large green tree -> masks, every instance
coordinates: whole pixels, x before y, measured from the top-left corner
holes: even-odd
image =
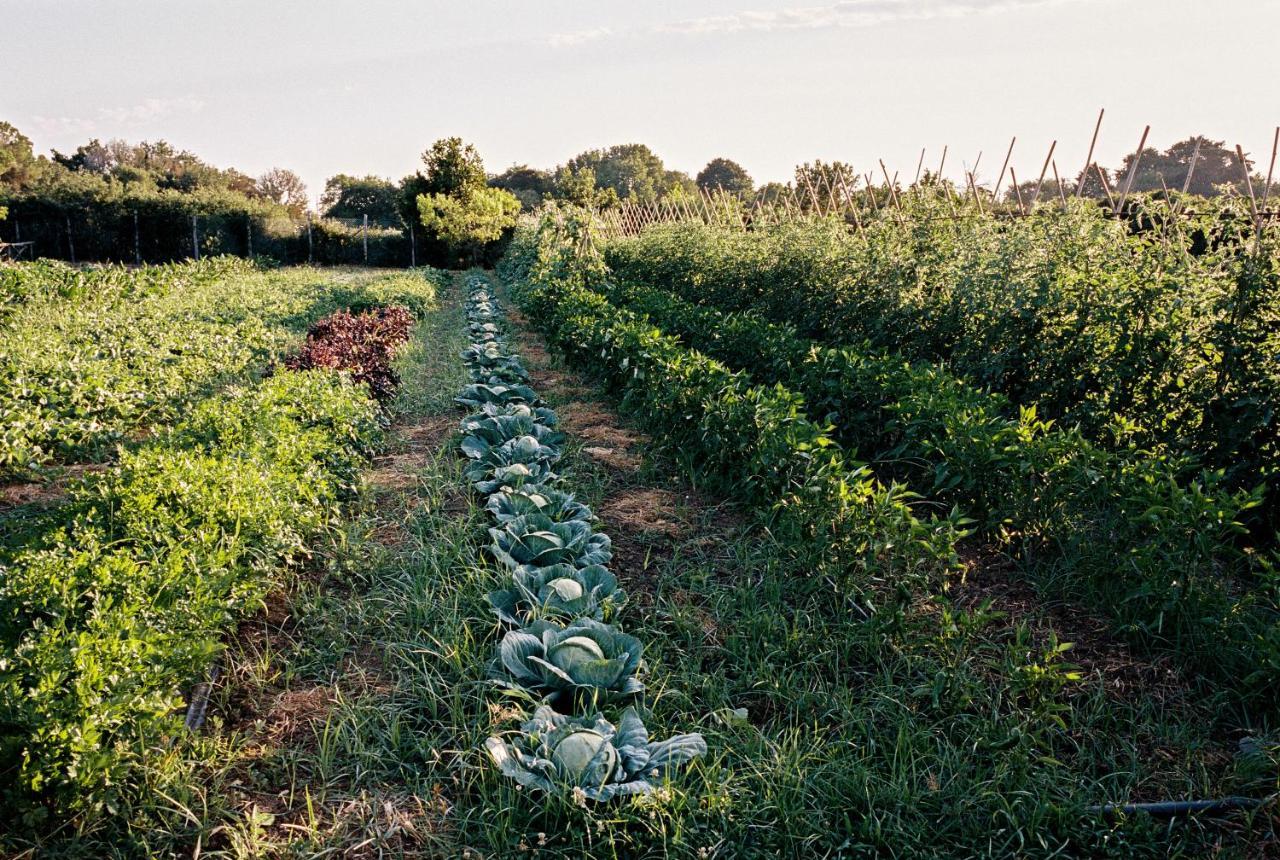
[[[426,168],[426,178],[428,193],[453,195],[460,195],[468,189],[484,187],[487,181],[482,159],[474,146],[465,143],[460,137],[439,139],[421,156]]]
[[[33,151],[32,142],[15,127],[7,122],[0,121],[0,185],[15,189],[29,181],[36,169],[37,161]]]
[[[537,208],[545,198],[553,193],[555,186],[555,179],[552,173],[525,165],[514,165],[502,173],[490,178],[489,183],[491,187],[503,189],[510,192],[519,199],[523,208],[529,210]]]
[[[655,200],[667,195],[677,188],[696,191],[690,178],[681,172],[667,170],[661,158],[643,144],[623,144],[600,150],[590,150],[570,159],[565,167],[574,174],[586,169],[592,171],[597,187],[613,190],[619,199],[646,202]]]
[[[1215,141],[1203,136],[1194,136],[1174,144],[1164,151],[1149,146],[1142,151],[1131,190],[1141,192],[1161,191],[1165,185],[1172,190],[1181,190],[1189,172],[1192,176],[1188,192],[1204,196],[1215,196],[1226,186],[1242,192],[1245,187],[1244,172],[1234,148],[1228,148],[1223,141]],[[1122,186],[1138,153],[1136,151],[1127,155],[1115,173],[1116,183]],[[1195,157],[1194,172],[1191,168],[1193,153]],[[1247,162],[1245,167],[1251,170],[1253,165]]]
[[[282,168],[272,168],[260,176],[256,182],[257,192],[263,197],[286,208],[294,216],[300,215],[305,211],[308,201],[305,184],[297,174],[290,170]]]
[[[567,166],[563,166],[557,169],[554,180],[555,195],[560,199],[568,201],[580,206],[595,209],[607,208],[617,205],[619,198],[613,188],[602,188],[597,185],[595,174],[591,168],[585,167],[574,169]]]
[[[339,174],[328,179],[319,202],[323,213],[331,218],[359,219],[367,214],[372,222],[387,225],[397,224],[402,220],[396,186],[390,181],[381,177],[370,175],[361,177]]]
[[[506,231],[513,229],[522,204],[513,194],[503,189],[484,187],[470,187],[456,195],[433,193],[420,196],[417,200],[421,222],[428,232],[449,245],[456,253],[472,262],[479,261],[488,245],[500,240]]]
[[[741,165],[727,158],[716,158],[709,162],[696,177],[696,183],[702,189],[713,192],[719,189],[747,199],[754,193],[754,183],[751,177]]]
[[[401,185],[401,200],[410,191],[422,189],[413,200],[417,217],[430,237],[443,243],[458,257],[473,263],[481,261],[487,249],[514,227],[521,207],[520,200],[509,191],[488,186],[482,159],[476,149],[459,138],[440,139],[422,156],[427,173],[407,178]]]

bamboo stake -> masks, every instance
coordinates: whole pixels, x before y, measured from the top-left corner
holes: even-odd
[[[1202,140],[1202,138],[1197,137],[1186,177],[1182,189],[1184,195],[1188,192],[1197,162]]]
[[[865,238],[865,234],[857,204],[853,197],[853,195],[846,182],[843,172],[839,177],[844,195],[848,203],[849,209],[853,214],[855,226],[860,235]]]
[[[801,173],[801,177],[807,190],[815,212],[820,216],[825,215],[821,210],[820,204],[812,184],[809,179],[807,170]]]
[[[1067,202],[1063,184],[1056,166],[1056,161],[1054,161],[1052,165],[1054,178],[1059,194],[1060,200],[1065,210],[1067,206]]]
[[[1016,136],[1012,138],[999,176],[996,184],[993,190],[993,201],[997,201],[1000,187],[1002,183],[1005,173],[1009,166],[1009,163],[1014,146],[1016,142]]]
[[[1259,216],[1257,202],[1251,180],[1248,164],[1246,160],[1241,146],[1237,143],[1236,150],[1245,179],[1246,188],[1249,196],[1251,207],[1251,213],[1254,221],[1258,239],[1261,240],[1261,221]]]
[[[705,190],[700,187],[699,192],[700,203],[705,222],[710,226],[712,222],[712,217]]]
[[[1151,127],[1147,125],[1144,130],[1133,162],[1128,173],[1119,201],[1113,213],[1118,215],[1130,190],[1138,169],[1148,135]]]
[[[1017,181],[1016,172],[1013,168],[1010,168],[1010,173],[1020,214],[1025,217],[1027,213],[1023,200],[1022,193]]]
[[[1280,127],[1277,127],[1273,141],[1273,148],[1271,156],[1270,163],[1263,195],[1262,210],[1266,213],[1272,182],[1277,155],[1277,151],[1280,146]]]
[[[976,205],[980,214],[981,215],[985,215],[985,210],[976,186],[975,178],[973,172],[968,172],[968,178],[969,186],[973,194]]]
[[[922,170],[923,161],[926,153],[926,148],[922,147],[922,149],[918,163],[917,169],[913,186],[918,186]]]
[[[897,215],[900,224],[905,225],[902,218],[902,212],[901,205],[896,193],[896,189],[894,183],[890,178],[885,165],[881,158],[879,163],[884,174],[888,188],[891,200],[893,202]]]
[[[1107,179],[1100,166],[1095,163],[1094,166],[1098,176],[1100,184],[1106,195],[1110,205],[1115,209],[1115,201],[1110,189]]]
[[[1087,176],[1088,169],[1092,162],[1093,157],[1105,109],[1100,109],[1083,170],[1081,174],[1081,181],[1076,191],[1077,200],[1081,197]]]
[[[823,170],[823,182],[826,187],[826,193],[828,204],[828,213],[832,213],[836,211],[836,201],[834,184],[831,181],[827,170]]]
[[[875,213],[879,214],[879,208],[877,200],[872,187],[872,175],[869,171],[865,176],[867,194],[871,203],[872,208]]]
[[[1053,140],[1036,186],[1033,190],[1030,206],[1034,209],[1047,172],[1049,168],[1053,153],[1056,148],[1056,140]]]

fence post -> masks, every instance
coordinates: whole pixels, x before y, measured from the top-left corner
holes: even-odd
[[[253,250],[252,233],[252,216],[248,216],[246,222],[247,244],[247,254],[249,258],[253,258],[254,254]]]
[[[368,265],[368,249],[367,238],[368,218],[367,213],[363,214],[362,231],[363,252],[365,265]]]
[[[416,247],[415,232],[413,224],[409,223],[409,232],[411,248],[411,268],[416,268]]]
[[[312,226],[312,216],[310,210],[307,213],[307,227],[308,249],[308,264],[312,264],[313,260],[313,249]]]
[[[71,220],[69,213],[66,213],[65,218],[66,222],[67,238],[70,261],[73,265],[76,264],[76,258],[73,240]]]
[[[200,252],[198,242],[197,216],[192,214],[192,233],[194,258],[197,263],[200,259]]]
[[[138,214],[135,210],[133,214],[133,220],[135,244],[135,264],[141,266],[139,221]]]

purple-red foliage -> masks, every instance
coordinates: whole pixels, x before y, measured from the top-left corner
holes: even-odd
[[[408,308],[392,305],[356,314],[340,309],[310,326],[302,352],[286,359],[285,366],[291,370],[326,368],[349,372],[354,381],[366,384],[374,397],[381,402],[389,400],[399,383],[399,378],[392,367],[392,362],[399,347],[407,341],[414,321]]]

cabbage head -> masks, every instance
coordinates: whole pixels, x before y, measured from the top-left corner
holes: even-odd
[[[464,454],[474,459],[481,459],[487,450],[520,437],[533,437],[539,444],[558,458],[562,452],[564,435],[541,423],[528,414],[520,415],[510,414],[492,416],[470,417],[464,420],[461,425],[464,436],[461,445]]]
[[[464,475],[476,490],[483,494],[491,494],[504,487],[517,488],[526,484],[540,484],[555,480],[556,476],[551,467],[559,458],[558,451],[539,444],[534,436],[522,436],[496,446],[487,446],[475,440],[470,446],[464,439],[463,450],[472,459],[464,469]]]
[[[506,623],[519,626],[541,619],[567,619],[587,618],[603,620],[614,617],[626,601],[625,592],[619,587],[615,576],[603,566],[595,565],[579,568],[566,563],[542,567],[522,566],[513,571],[513,583],[510,588],[489,593],[488,599],[496,614]]]
[[[527,788],[548,793],[578,789],[592,801],[606,801],[615,797],[653,792],[661,781],[670,779],[681,765],[707,752],[707,745],[700,734],[681,734],[661,743],[650,743],[644,723],[633,708],[624,709],[617,727],[600,716],[574,718],[558,714],[548,706],[541,706],[508,744],[496,736],[486,740],[486,749],[503,774]]]
[[[523,383],[528,381],[528,374],[517,357],[507,354],[499,343],[492,341],[485,343],[474,343],[462,352],[461,356],[472,375],[478,381],[497,379],[511,383]]]
[[[558,419],[554,411],[545,407],[532,407],[524,403],[511,403],[505,404],[485,403],[475,412],[463,419],[461,429],[464,434],[469,434],[475,425],[487,418],[510,415],[530,417],[535,423],[554,429],[558,424]]]
[[[556,522],[542,514],[528,514],[516,517],[489,530],[492,540],[489,548],[494,557],[513,570],[523,565],[542,566],[565,563],[580,567],[607,564],[612,557],[611,543],[607,535],[595,532],[589,523],[581,521]]]
[[[580,618],[563,627],[556,623],[544,620],[535,621],[523,629],[509,631],[499,645],[496,674],[513,686],[544,695],[551,699],[597,706],[603,703],[631,697],[643,691],[643,684],[635,676],[640,666],[643,649],[640,641],[609,625],[587,618]]]
[[[458,404],[475,410],[486,404],[494,404],[500,406],[516,403],[539,407],[543,402],[532,389],[523,384],[508,384],[500,382],[492,383],[474,383],[465,387],[455,400]]]
[[[536,485],[526,485],[522,487],[494,493],[489,497],[486,507],[497,523],[503,524],[517,517],[532,514],[541,514],[556,522],[580,521],[587,522],[594,520],[594,516],[589,507],[577,501],[571,493]]]

